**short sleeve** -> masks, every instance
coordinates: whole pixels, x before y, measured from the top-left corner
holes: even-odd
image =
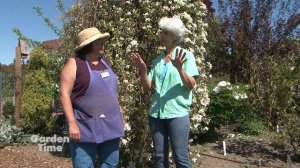
[[[196,78],[200,75],[199,74],[195,59],[194,54],[190,52],[188,52],[186,56],[186,60],[187,59],[185,64],[185,68],[184,69],[188,75]]]

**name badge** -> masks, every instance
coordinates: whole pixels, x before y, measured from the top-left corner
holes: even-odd
[[[101,72],[101,77],[104,78],[109,77],[109,72],[103,72],[102,74]]]

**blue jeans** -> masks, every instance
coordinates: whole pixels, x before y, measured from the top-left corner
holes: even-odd
[[[117,167],[119,160],[119,145],[120,139],[118,138],[116,139],[110,140],[99,144],[93,143],[77,143],[70,141],[70,149],[72,157],[73,168],[94,168],[96,155],[98,151],[98,153],[100,162],[100,168],[117,168]]]
[[[155,168],[168,168],[169,166],[168,158],[169,154],[169,138],[170,142],[174,160],[175,160],[176,168],[191,168],[191,164],[188,151],[188,140],[190,127],[190,123],[189,116],[179,117],[181,118],[163,119],[159,119],[149,116],[149,125],[152,136],[153,143],[155,152]]]

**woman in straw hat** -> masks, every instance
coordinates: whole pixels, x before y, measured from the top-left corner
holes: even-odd
[[[97,28],[93,27],[85,29],[78,34],[78,45],[74,49],[76,56],[69,58],[61,72],[60,81],[60,97],[67,121],[70,141],[70,148],[72,157],[73,167],[77,168],[90,167],[94,167],[96,154],[99,154],[100,168],[113,167],[117,167],[119,160],[119,140],[124,134],[122,114],[118,99],[117,84],[117,78],[112,70],[110,65],[104,58],[104,42],[110,37],[109,33],[101,33]]]
[[[149,125],[154,146],[155,156],[155,164],[157,168],[167,168],[169,165],[168,161],[169,153],[169,138],[176,166],[177,168],[190,168],[191,164],[188,152],[188,141],[190,124],[189,117],[190,106],[192,102],[192,90],[196,83],[195,79],[199,76],[193,53],[178,46],[178,43],[183,39],[186,29],[180,18],[174,17],[164,17],[159,20],[160,36],[160,42],[165,48],[164,52],[159,55],[153,60],[151,68],[147,75],[147,67],[141,57],[138,53],[132,53],[133,64],[141,71],[141,81],[144,89],[149,89],[154,83],[155,93],[153,96],[149,116]]]

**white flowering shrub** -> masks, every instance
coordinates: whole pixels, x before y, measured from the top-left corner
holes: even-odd
[[[121,0],[114,0],[110,1],[102,0],[97,1],[91,0],[80,0],[63,16],[64,30],[61,39],[63,40],[62,47],[60,52],[62,57],[66,58],[72,55],[72,49],[75,45],[76,34],[85,28],[95,26],[99,28],[101,32],[109,32],[112,37],[106,44],[105,48],[106,56],[111,63],[115,72],[118,76],[119,82],[119,97],[121,104],[125,110],[126,122],[125,128],[126,132],[125,136],[122,140],[121,161],[121,167],[152,167],[153,162],[152,155],[153,154],[148,126],[148,113],[151,95],[151,91],[146,92],[142,90],[139,77],[139,72],[131,65],[130,56],[132,52],[138,51],[148,66],[150,66],[153,59],[163,50],[159,43],[158,22],[161,17],[166,16],[179,16],[186,25],[188,32],[180,45],[185,48],[192,51],[195,55],[199,71],[201,75],[197,81],[197,85],[194,91],[193,103],[191,111],[191,123],[192,133],[197,134],[206,128],[199,123],[208,123],[209,119],[206,117],[205,112],[210,101],[206,84],[207,78],[211,77],[208,73],[211,68],[211,64],[205,62],[204,56],[205,50],[202,44],[207,43],[206,32],[207,25],[204,20],[206,13],[206,6],[200,1],[194,1],[180,0],[170,1],[164,0],[160,1],[156,0],[151,1],[149,0],[137,1],[129,0],[125,1]]]
[[[249,89],[247,85],[233,85],[229,82],[225,81],[220,81],[217,85],[213,86],[210,90],[210,96],[211,100],[210,104],[208,108],[207,114],[211,120],[210,124],[214,127],[219,127],[225,124],[234,124],[240,122],[244,122],[245,120],[254,119],[255,117],[251,107],[248,96],[249,92]]]

